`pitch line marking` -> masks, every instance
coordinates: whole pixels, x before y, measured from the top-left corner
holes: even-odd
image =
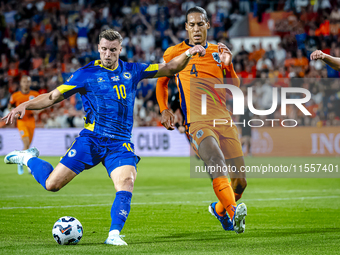
[[[95,207],[106,206],[110,206],[113,204],[89,204],[87,205],[76,205],[54,206],[50,206],[30,207],[32,206],[26,207],[1,207],[0,210],[4,210],[23,209],[44,209],[61,208],[65,208],[86,207]],[[257,199],[241,199],[244,201],[274,201],[295,200],[304,200],[323,199],[340,198],[340,196],[317,196],[315,197],[303,197],[283,198],[279,198]],[[189,204],[196,203],[194,204],[201,203],[209,203],[212,201],[174,201],[170,202],[140,202],[132,203],[132,205],[152,205],[171,204]]]
[[[167,195],[171,195],[202,194],[206,194],[210,192],[210,190],[206,192],[171,192],[173,193],[165,192],[156,192],[152,193],[143,191],[141,192],[136,191],[133,195],[135,196],[148,194],[150,196]],[[0,199],[1,202],[1,198],[17,198],[36,197],[49,197],[53,198],[64,197],[69,197],[69,194],[57,194],[53,195],[49,194],[40,194],[36,195],[10,195],[2,196]],[[321,190],[291,190],[277,191],[280,193],[294,193],[309,192],[307,193],[316,192],[331,192],[340,191],[340,189],[330,190],[325,189]],[[77,194],[77,197],[90,197],[109,196],[114,196],[114,193],[105,193],[103,194]],[[272,191],[264,190],[257,190],[251,192],[254,193],[272,193],[276,191],[270,190]]]

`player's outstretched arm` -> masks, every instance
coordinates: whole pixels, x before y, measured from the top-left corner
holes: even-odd
[[[169,76],[171,76],[179,72],[184,69],[189,62],[191,57],[197,54],[201,55],[199,56],[204,56],[206,52],[204,47],[200,45],[196,45],[180,55],[174,58],[170,61],[166,63],[159,64],[159,68],[157,73],[156,74],[153,78]]]
[[[2,118],[2,120],[6,120],[6,124],[11,123],[12,125],[14,118],[21,118],[25,115],[25,111],[28,110],[40,110],[48,107],[63,100],[64,98],[62,94],[56,89],[52,91],[51,92],[40,95],[37,97],[31,100],[25,102],[21,104],[17,107],[12,110],[9,114]]]
[[[167,106],[168,104],[168,83],[170,79],[169,77],[162,77],[157,80],[156,91],[156,95],[157,101],[159,105],[161,114],[161,122],[164,127],[169,130],[174,130],[174,114],[169,110]]]
[[[340,58],[330,56],[330,55],[324,53],[320,50],[316,50],[310,55],[310,59],[313,60],[321,59],[322,60],[332,68],[337,71],[340,71]]]

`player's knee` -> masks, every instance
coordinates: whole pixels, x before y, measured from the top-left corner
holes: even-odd
[[[46,190],[48,191],[55,192],[59,191],[62,187],[63,186],[53,181],[46,180],[45,187],[46,185]]]
[[[123,190],[130,191],[132,192],[134,185],[134,181],[136,180],[132,177],[126,177],[121,179],[117,182],[119,183],[115,183],[116,190],[117,192]]]
[[[209,155],[211,156],[207,157],[205,161],[208,166],[215,166],[217,165],[222,166],[224,165],[224,161],[223,157],[222,157],[218,155]]]
[[[122,185],[131,187],[131,186],[133,187],[135,179],[132,177],[127,177],[123,179],[122,184]]]

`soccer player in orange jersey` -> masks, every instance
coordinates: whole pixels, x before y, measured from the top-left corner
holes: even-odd
[[[207,42],[207,31],[210,27],[206,12],[202,7],[193,7],[187,11],[185,27],[189,38],[181,43],[167,49],[164,54],[164,61],[167,62],[196,45],[201,45],[206,48],[206,55],[202,57],[192,57],[189,65],[175,76],[177,85],[180,95],[181,108],[185,118],[184,124],[192,146],[196,153],[204,162],[206,166],[234,167],[238,170],[234,173],[230,172],[231,184],[229,181],[226,172],[218,171],[210,173],[213,180],[213,189],[219,201],[211,204],[209,210],[221,223],[224,230],[233,230],[237,233],[243,233],[245,228],[245,217],[248,211],[244,202],[236,206],[236,201],[240,198],[247,184],[244,174],[240,170],[244,163],[242,148],[236,126],[225,125],[213,127],[213,119],[231,119],[230,113],[226,108],[226,89],[214,89],[214,84],[229,83],[239,87],[240,82],[231,63],[232,55],[229,49],[223,44],[211,44]],[[170,77],[158,78],[156,90],[157,98],[162,116],[162,125],[169,130],[174,130],[174,115],[167,107],[168,94],[167,87]],[[207,96],[207,115],[201,115],[201,100],[202,94],[208,94],[213,96]]]
[[[17,127],[24,145],[24,150],[29,148],[33,138],[35,126],[35,121],[32,110],[27,110],[23,118],[17,120]],[[9,108],[16,107],[22,103],[32,99],[38,96],[39,94],[38,92],[30,90],[31,82],[31,77],[24,75],[20,81],[20,91],[13,93],[10,100]],[[22,175],[24,171],[23,169],[23,165],[18,165],[18,174]]]

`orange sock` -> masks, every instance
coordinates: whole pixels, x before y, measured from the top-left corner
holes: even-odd
[[[239,194],[238,193],[234,193],[235,195],[235,201],[237,201],[241,198],[243,193]]]
[[[226,211],[223,205],[219,200],[215,206],[215,209],[216,213],[220,216],[224,216],[226,212]]]
[[[220,202],[228,213],[231,219],[232,218],[233,218],[236,205],[234,192],[233,191],[231,187],[230,183],[227,177],[218,177],[213,180],[213,187],[216,195]],[[220,209],[219,212],[221,212]]]

